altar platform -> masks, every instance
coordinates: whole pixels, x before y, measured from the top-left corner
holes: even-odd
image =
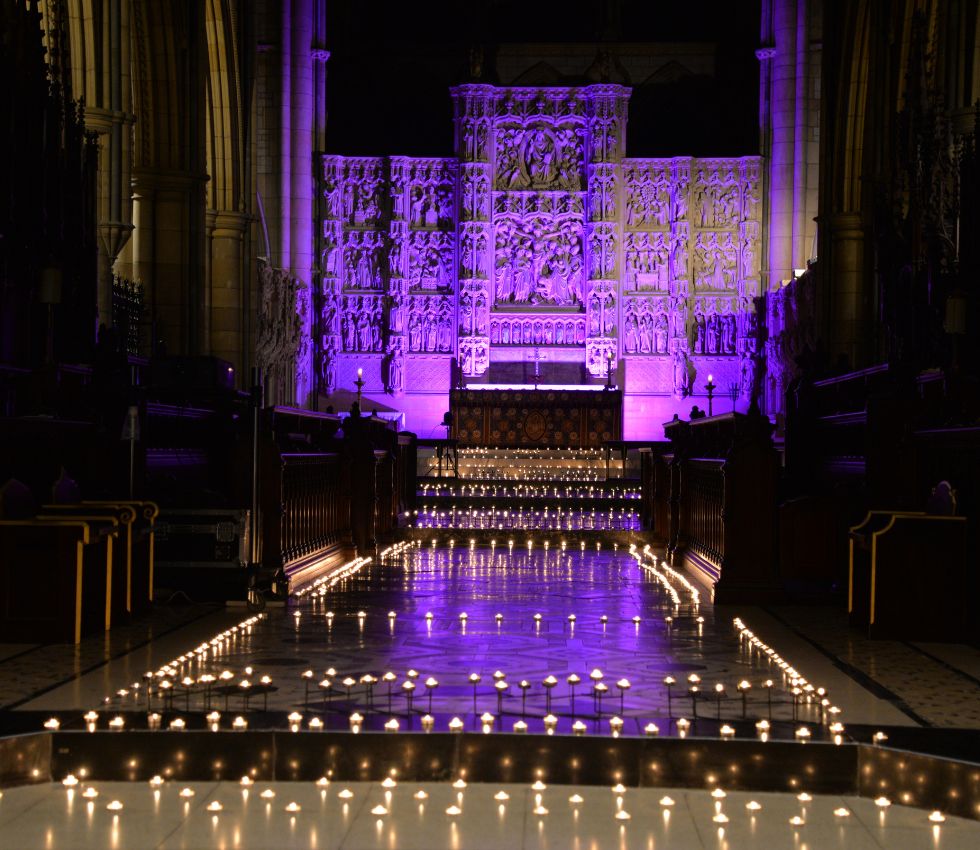
[[[623,395],[621,390],[598,388],[594,386],[552,385],[490,385],[451,390],[450,409],[452,420],[452,434],[462,446],[599,448],[607,441],[620,439],[622,432]]]

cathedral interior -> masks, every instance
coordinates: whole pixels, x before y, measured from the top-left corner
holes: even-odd
[[[0,848],[303,848],[437,850],[536,848],[963,850],[980,846],[980,234],[980,8],[973,0],[758,0],[677,4],[606,0],[402,4],[317,0],[0,0],[0,719]]]

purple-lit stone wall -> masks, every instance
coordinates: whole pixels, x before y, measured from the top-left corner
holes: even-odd
[[[317,355],[325,393],[352,389],[357,369],[363,368],[367,400],[404,411],[407,427],[429,436],[448,407],[451,360],[456,360],[471,387],[488,381],[492,363],[579,363],[590,380],[602,382],[611,363],[625,386],[625,438],[660,438],[662,422],[704,403],[704,388],[710,373],[717,387],[715,411],[746,408],[759,383],[761,353],[754,299],[760,295],[761,188],[759,159],[628,159],[624,147],[629,89],[615,84],[572,88],[502,88],[479,84],[453,88],[456,157],[448,159],[328,156],[323,158],[322,289]]]

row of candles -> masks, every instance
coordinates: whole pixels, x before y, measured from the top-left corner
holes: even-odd
[[[602,459],[604,450],[593,448],[561,447],[547,448],[509,448],[496,446],[494,447],[462,447],[458,449],[458,456],[468,458],[537,458],[558,459],[565,457],[587,459]]]
[[[640,526],[639,517],[634,511],[614,513],[579,512],[574,510],[549,512],[532,510],[509,513],[505,511],[499,514],[489,511],[429,511],[427,506],[408,527],[427,528],[441,528],[499,530],[539,530],[562,531],[597,530],[638,530]]]
[[[94,785],[69,772],[60,782],[66,790],[70,812],[74,795],[77,791],[87,802],[87,813],[92,814],[99,791]],[[394,775],[389,775],[379,783],[383,791],[383,801],[369,811],[380,827],[385,822],[380,819],[392,813],[395,791],[399,784]],[[709,792],[713,803],[711,820],[718,828],[719,839],[723,839],[725,826],[732,820],[724,810],[729,793],[717,785]],[[796,830],[807,824],[814,796],[804,790],[794,796],[800,804],[800,813],[789,818],[787,823]],[[545,806],[547,786],[540,778],[528,786],[533,793],[532,814],[540,818],[549,815],[549,809]],[[613,817],[620,822],[632,820],[625,806],[626,796],[630,790],[620,782],[611,787],[614,802]],[[463,814],[466,780],[459,778],[451,783],[455,800],[444,810],[447,816],[455,818]],[[671,810],[677,805],[675,799],[665,793],[658,801],[665,827],[669,827]],[[930,811],[925,820],[933,827],[933,840],[937,843],[939,826],[946,821],[946,815],[939,809]],[[504,815],[512,794],[502,788],[491,797],[500,817]],[[764,806],[755,799],[749,799],[743,804],[751,827]],[[155,775],[147,781],[155,802],[159,804],[161,789],[168,783],[161,775]],[[357,796],[354,790],[341,784],[336,796],[344,805],[343,814],[347,815],[349,802]],[[424,788],[418,787],[412,794],[412,798],[418,805],[418,816],[424,816],[426,802],[430,795]],[[240,778],[243,804],[247,804],[256,780],[249,775]],[[873,800],[884,826],[885,814],[893,803],[888,797],[881,795]],[[324,802],[332,785],[331,777],[323,776],[313,782]],[[585,803],[585,798],[574,790],[568,799],[574,819],[578,819],[579,807]],[[226,810],[224,803],[214,798],[204,807],[214,820]],[[183,786],[177,794],[187,810],[190,800],[198,794],[192,786]],[[269,809],[278,793],[268,785],[257,795]],[[126,805],[114,798],[104,806],[116,818]],[[295,800],[284,804],[283,810],[293,819],[303,808]],[[838,806],[831,812],[838,822],[851,816],[851,810],[845,806]],[[594,814],[594,803],[589,812]]]
[[[591,718],[594,731],[601,731],[602,717],[587,718],[580,716],[565,717],[549,713],[540,718],[533,718],[523,715],[512,722],[511,731],[515,734],[529,734],[532,722],[539,720],[545,734],[550,736],[564,732],[580,737],[589,733],[590,724],[585,721]],[[146,715],[146,727],[151,731],[184,732],[195,726],[192,713],[149,711]],[[387,732],[414,731],[413,718],[417,718],[421,730],[427,734],[437,731],[437,716],[430,712],[405,716],[390,712],[380,728]],[[204,727],[214,733],[224,731],[243,732],[251,728],[248,713],[237,713],[228,719],[229,712],[212,709],[203,715]],[[111,732],[122,732],[127,728],[128,716],[120,713],[112,714],[90,710],[82,716],[87,732],[92,733],[105,729]],[[294,710],[286,718],[290,733],[328,731],[327,718],[320,713],[307,714]],[[484,712],[474,716],[474,730],[489,734],[504,730],[506,712]],[[694,732],[701,718],[668,718],[666,732],[676,731],[677,737],[684,739]],[[354,734],[361,734],[369,718],[358,709],[347,714],[347,729]],[[618,713],[604,719],[609,734],[618,739],[624,732],[627,721]],[[451,715],[443,728],[450,733],[458,734],[467,731],[467,722],[458,715]],[[754,723],[756,737],[764,743],[771,739],[772,721],[762,719]],[[813,739],[812,726],[798,725],[793,735],[798,742],[807,743]],[[723,723],[716,728],[720,740],[734,740],[738,731],[728,723]],[[661,726],[651,721],[642,725],[643,734],[648,737],[661,736]],[[59,731],[62,725],[61,717],[53,716],[44,722],[43,729],[52,732]],[[872,742],[880,745],[888,736],[878,732]],[[841,745],[843,726],[840,733],[834,733],[834,744]]]
[[[623,499],[638,499],[642,496],[640,488],[613,484],[602,486],[566,486],[562,488],[555,486],[523,485],[488,485],[465,484],[455,485],[423,482],[418,485],[418,494],[422,496],[454,496],[486,499],[507,498],[585,498],[598,500]]]
[[[459,478],[478,481],[500,481],[550,482],[553,487],[553,482],[568,483],[595,483],[607,481],[604,472],[599,472],[588,470],[567,470],[560,473],[547,470],[536,470],[512,466],[503,468],[499,467],[476,468],[459,466]]]

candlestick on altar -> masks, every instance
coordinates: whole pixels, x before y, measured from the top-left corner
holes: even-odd
[[[358,376],[354,383],[357,388],[357,398],[358,408],[360,409],[362,397],[362,389],[366,382],[363,379],[363,369],[358,367],[357,374]]]
[[[709,417],[713,415],[713,398],[716,387],[713,381],[713,375],[709,374],[707,382],[705,387],[707,395],[708,405],[708,413]]]

